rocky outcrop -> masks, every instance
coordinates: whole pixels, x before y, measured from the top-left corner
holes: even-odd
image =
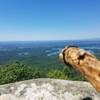
[[[5,85],[1,85],[0,88],[0,100],[100,100],[99,94],[96,91],[91,85],[90,83],[77,81],[58,80],[56,79],[32,79],[34,80],[30,80],[19,82],[13,83]]]

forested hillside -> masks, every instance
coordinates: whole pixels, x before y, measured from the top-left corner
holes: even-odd
[[[39,42],[40,41],[36,42],[0,42],[0,84],[4,84],[13,82],[25,80],[37,78],[52,78],[70,80],[86,80],[82,76],[71,68],[70,68],[62,63],[59,59],[59,54],[62,49],[63,48],[67,45],[71,44],[76,45],[92,53],[99,59],[100,57],[100,42],[98,41],[45,41]]]
[[[80,74],[76,72],[72,69],[68,68],[70,67],[65,67],[61,69],[63,70],[53,69],[50,70],[50,68],[46,69],[42,69],[42,70],[34,66],[27,66],[19,62],[15,62],[15,63],[3,66],[0,67],[0,84],[4,84],[11,83],[13,82],[26,80],[30,79],[41,78],[53,78],[58,79],[73,80],[84,80],[84,79]]]

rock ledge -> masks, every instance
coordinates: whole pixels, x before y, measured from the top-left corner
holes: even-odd
[[[92,100],[100,100],[100,96],[99,95],[93,87],[88,83],[87,82],[75,81],[60,80],[54,79],[35,79],[31,80],[28,80],[20,82],[13,83],[5,85],[1,85],[0,88],[0,100],[81,100],[87,97],[91,98],[91,99]],[[86,99],[86,100],[90,100],[90,99]]]

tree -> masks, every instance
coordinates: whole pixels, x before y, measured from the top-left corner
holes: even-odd
[[[62,72],[58,70],[56,70],[48,72],[48,75],[46,75],[50,78],[61,79],[68,79],[68,77]]]

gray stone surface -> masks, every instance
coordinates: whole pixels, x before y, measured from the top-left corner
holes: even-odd
[[[100,100],[100,96],[99,95],[96,91],[90,84],[86,82],[74,81],[61,80],[53,79],[32,79],[34,80],[30,80],[19,82],[13,83],[5,85],[1,85],[0,88],[0,100],[83,100],[81,99],[88,97],[92,99],[90,100]],[[91,99],[87,99],[85,100],[89,100]]]

